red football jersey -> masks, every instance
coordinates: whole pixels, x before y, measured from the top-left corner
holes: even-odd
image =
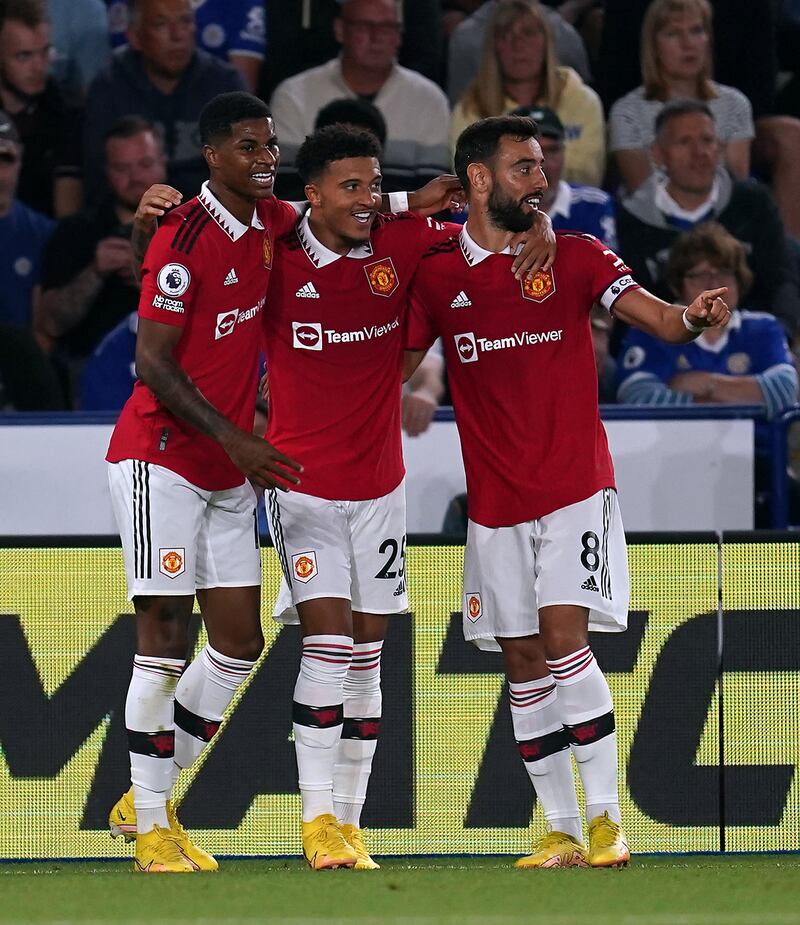
[[[409,213],[377,216],[369,241],[342,257],[315,239],[306,216],[297,228],[277,242],[268,309],[264,316],[266,349],[270,388],[270,409],[267,440],[304,466],[298,491],[330,500],[360,500],[378,498],[395,489],[404,476],[401,437],[401,384],[404,316],[408,286],[424,251],[436,241],[449,238],[457,226],[443,224]]]
[[[411,290],[406,339],[408,350],[427,349],[438,335],[443,338],[449,381],[465,465],[470,520],[488,527],[508,526],[532,520],[593,495],[597,490],[614,486],[613,467],[598,410],[598,386],[589,316],[594,301],[610,310],[620,294],[638,287],[621,259],[590,235],[558,233],[558,252],[553,268],[520,282],[509,272],[512,255],[488,253],[471,239],[466,226],[459,235],[425,254]]]
[[[175,359],[208,401],[223,415],[245,431],[252,431],[257,387],[258,362],[263,336],[260,316],[264,305],[272,264],[274,241],[292,227],[298,218],[294,206],[273,198],[257,202],[250,225],[243,225],[218,201],[204,183],[200,194],[167,215],[149,246],[143,264],[139,316],[184,329],[174,352]],[[113,462],[131,458],[152,462],[173,470],[200,488],[216,491],[241,485],[245,479],[219,444],[170,412],[144,383],[137,381],[112,434],[107,460]]]

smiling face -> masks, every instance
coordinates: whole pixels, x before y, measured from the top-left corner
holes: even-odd
[[[305,188],[308,199],[312,206],[312,229],[325,245],[338,252],[345,252],[369,239],[372,225],[381,204],[381,175],[379,161],[374,157],[350,157],[328,163],[322,173],[312,179]]]
[[[272,117],[245,119],[232,124],[230,137],[224,137],[204,146],[203,152],[209,166],[214,184],[220,185],[243,199],[266,199],[273,195],[274,181],[280,155]]]
[[[476,172],[487,171],[489,180],[487,206],[490,219],[497,228],[515,233],[529,230],[548,185],[543,169],[543,155],[538,140],[531,138],[521,139],[506,135],[501,138],[496,153],[489,164],[472,164],[469,169]]]

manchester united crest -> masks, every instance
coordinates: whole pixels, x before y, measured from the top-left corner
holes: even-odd
[[[466,612],[469,619],[473,622],[477,621],[482,615],[482,603],[480,593],[476,593],[478,592],[465,595],[466,601]]]
[[[315,551],[308,551],[292,556],[292,563],[294,579],[302,583],[306,583],[316,576],[317,572],[317,561]]]
[[[269,269],[271,268],[272,252],[269,236],[265,233],[263,240],[263,264],[265,268]]]
[[[161,548],[159,551],[159,571],[164,575],[170,578],[177,577],[185,572],[185,548],[175,548],[167,549]]]
[[[532,274],[527,274],[520,282],[523,298],[537,302],[542,302],[555,292],[555,283],[552,270],[543,271],[539,270]]]
[[[385,297],[390,296],[399,285],[397,275],[391,258],[385,258],[366,265],[364,269],[371,289],[374,294]]]

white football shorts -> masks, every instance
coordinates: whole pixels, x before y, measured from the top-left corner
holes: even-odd
[[[121,538],[129,596],[193,595],[197,589],[258,586],[261,582],[260,556],[256,512],[256,494],[249,482],[231,489],[211,491],[199,488],[169,469],[137,459],[108,464],[108,476],[113,509]]]
[[[353,501],[333,501],[295,492],[268,491],[265,496],[271,536],[281,563],[283,577],[273,616],[280,623],[299,623],[295,605],[308,600],[331,597],[349,599],[354,611],[377,614],[404,613],[408,608],[405,572],[405,481],[390,493],[377,499]]]
[[[538,609],[555,604],[572,604],[589,609],[589,631],[617,632],[626,629],[629,603],[629,581],[626,543],[616,491],[608,487],[586,499],[555,511],[539,519],[501,528],[489,528],[469,521],[464,566],[463,605],[463,626],[465,639],[486,650],[499,651],[495,637],[517,637],[535,634],[539,632]]]

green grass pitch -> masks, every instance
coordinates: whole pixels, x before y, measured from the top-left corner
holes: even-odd
[[[436,858],[383,860],[380,872],[331,871],[311,873],[300,860],[223,861],[218,873],[183,875],[134,875],[128,862],[29,863],[0,865],[0,923],[134,923],[144,925],[239,925],[245,923],[296,925],[477,925],[751,925],[800,925],[800,855],[750,855],[746,856],[637,857],[626,870],[580,870],[516,871],[510,858]]]

